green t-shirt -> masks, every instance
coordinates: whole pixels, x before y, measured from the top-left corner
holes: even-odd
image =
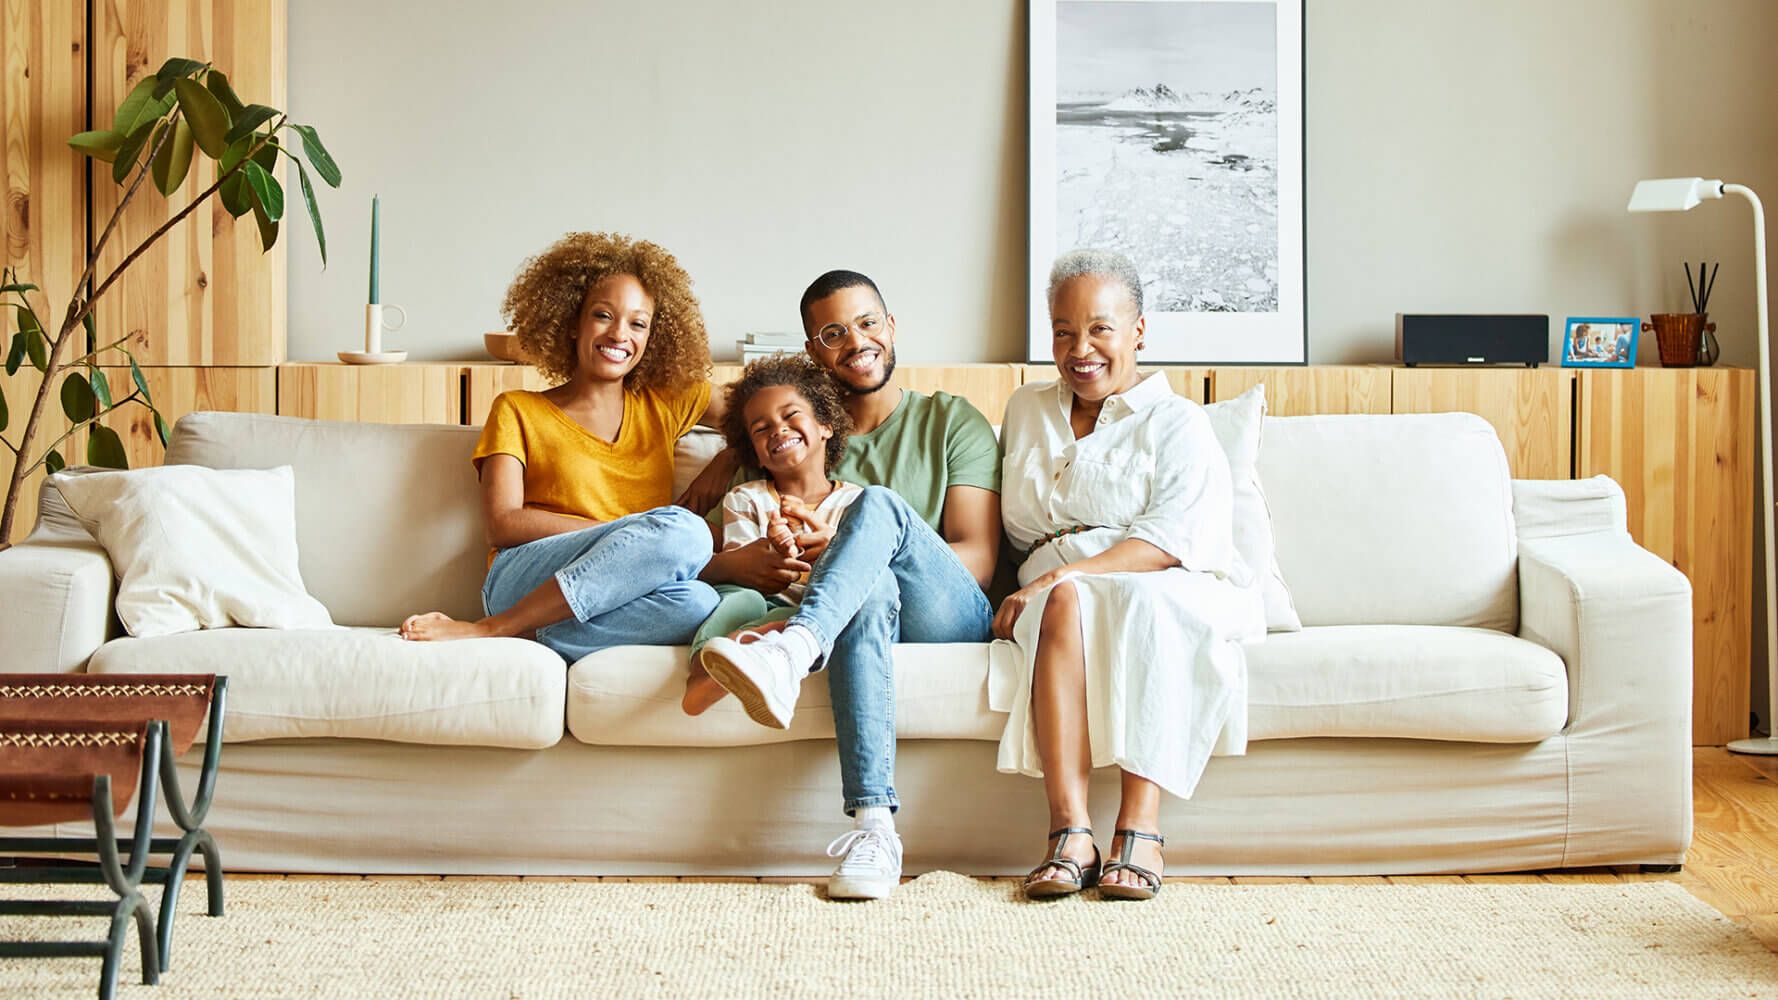
[[[974,486],[998,493],[1000,489],[1000,455],[998,442],[987,419],[966,399],[940,391],[930,395],[904,389],[900,403],[882,425],[867,433],[850,435],[844,457],[829,477],[863,486],[882,485],[896,491],[933,530],[940,531],[946,491],[951,486]],[[762,477],[761,471],[745,462],[733,485]],[[720,506],[711,518],[720,518]]]

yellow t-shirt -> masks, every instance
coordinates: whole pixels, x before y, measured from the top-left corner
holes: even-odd
[[[622,422],[615,442],[601,439],[583,427],[541,393],[523,390],[504,392],[494,400],[472,459],[479,476],[483,458],[509,453],[524,464],[524,504],[558,514],[604,522],[672,503],[674,443],[704,414],[712,391],[705,381],[676,392],[645,389],[625,392]]]

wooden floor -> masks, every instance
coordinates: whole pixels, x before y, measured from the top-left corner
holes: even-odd
[[[1755,757],[1731,754],[1721,748],[1697,748],[1694,761],[1695,838],[1683,871],[1670,875],[1644,875],[1632,867],[1482,875],[1330,877],[1170,877],[1169,882],[1256,884],[1320,883],[1469,883],[1534,881],[1556,883],[1673,880],[1738,923],[1746,924],[1772,950],[1778,953],[1778,757]],[[541,881],[802,883],[819,880],[799,878],[695,877],[524,877],[525,881]],[[370,880],[433,881],[519,881],[519,876],[362,876]],[[361,876],[238,874],[230,879],[353,879]]]

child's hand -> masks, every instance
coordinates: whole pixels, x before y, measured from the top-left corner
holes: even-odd
[[[796,534],[794,540],[801,552],[800,558],[812,564],[824,551],[834,534],[834,528],[812,509],[796,497],[782,497],[782,516],[798,523],[801,529]]]
[[[800,558],[801,550],[796,540],[796,536],[789,523],[782,514],[775,514],[769,519],[766,537],[772,546],[786,557],[793,558]]]

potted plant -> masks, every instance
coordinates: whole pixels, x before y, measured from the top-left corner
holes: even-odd
[[[12,376],[27,364],[40,373],[16,441],[5,433],[17,421],[0,384],[0,442],[13,456],[0,513],[0,550],[7,548],[24,480],[40,466],[54,474],[67,463],[59,447],[82,428],[87,428],[86,462],[100,467],[127,468],[127,455],[117,433],[97,420],[132,402],[148,408],[163,447],[169,432],[125,338],[101,345],[93,316],[94,305],[148,248],[215,195],[234,219],[252,213],[265,251],[275,245],[285,210],[285,192],[274,174],[280,155],[296,164],[302,196],[325,264],[327,243],[308,168],[329,186],[338,188],[342,174],[312,126],[290,122],[287,113],[265,105],[242,103],[223,72],[206,62],[176,57],[136,85],[117,109],[110,129],[81,132],[68,140],[73,149],[111,165],[111,179],[126,190],[90,250],[58,329],[50,333],[31,299],[42,291],[8,268],[0,276],[0,317],[10,308],[17,321],[5,353],[5,371]],[[164,196],[175,192],[187,181],[194,158],[200,154],[218,163],[214,182],[138,244],[103,279],[96,273],[98,262],[127,207],[149,179]],[[33,447],[51,392],[55,393],[71,428],[41,451]],[[101,355],[114,349],[128,358],[133,386],[113,389],[99,365]],[[292,136],[302,146],[302,159],[291,150]]]

